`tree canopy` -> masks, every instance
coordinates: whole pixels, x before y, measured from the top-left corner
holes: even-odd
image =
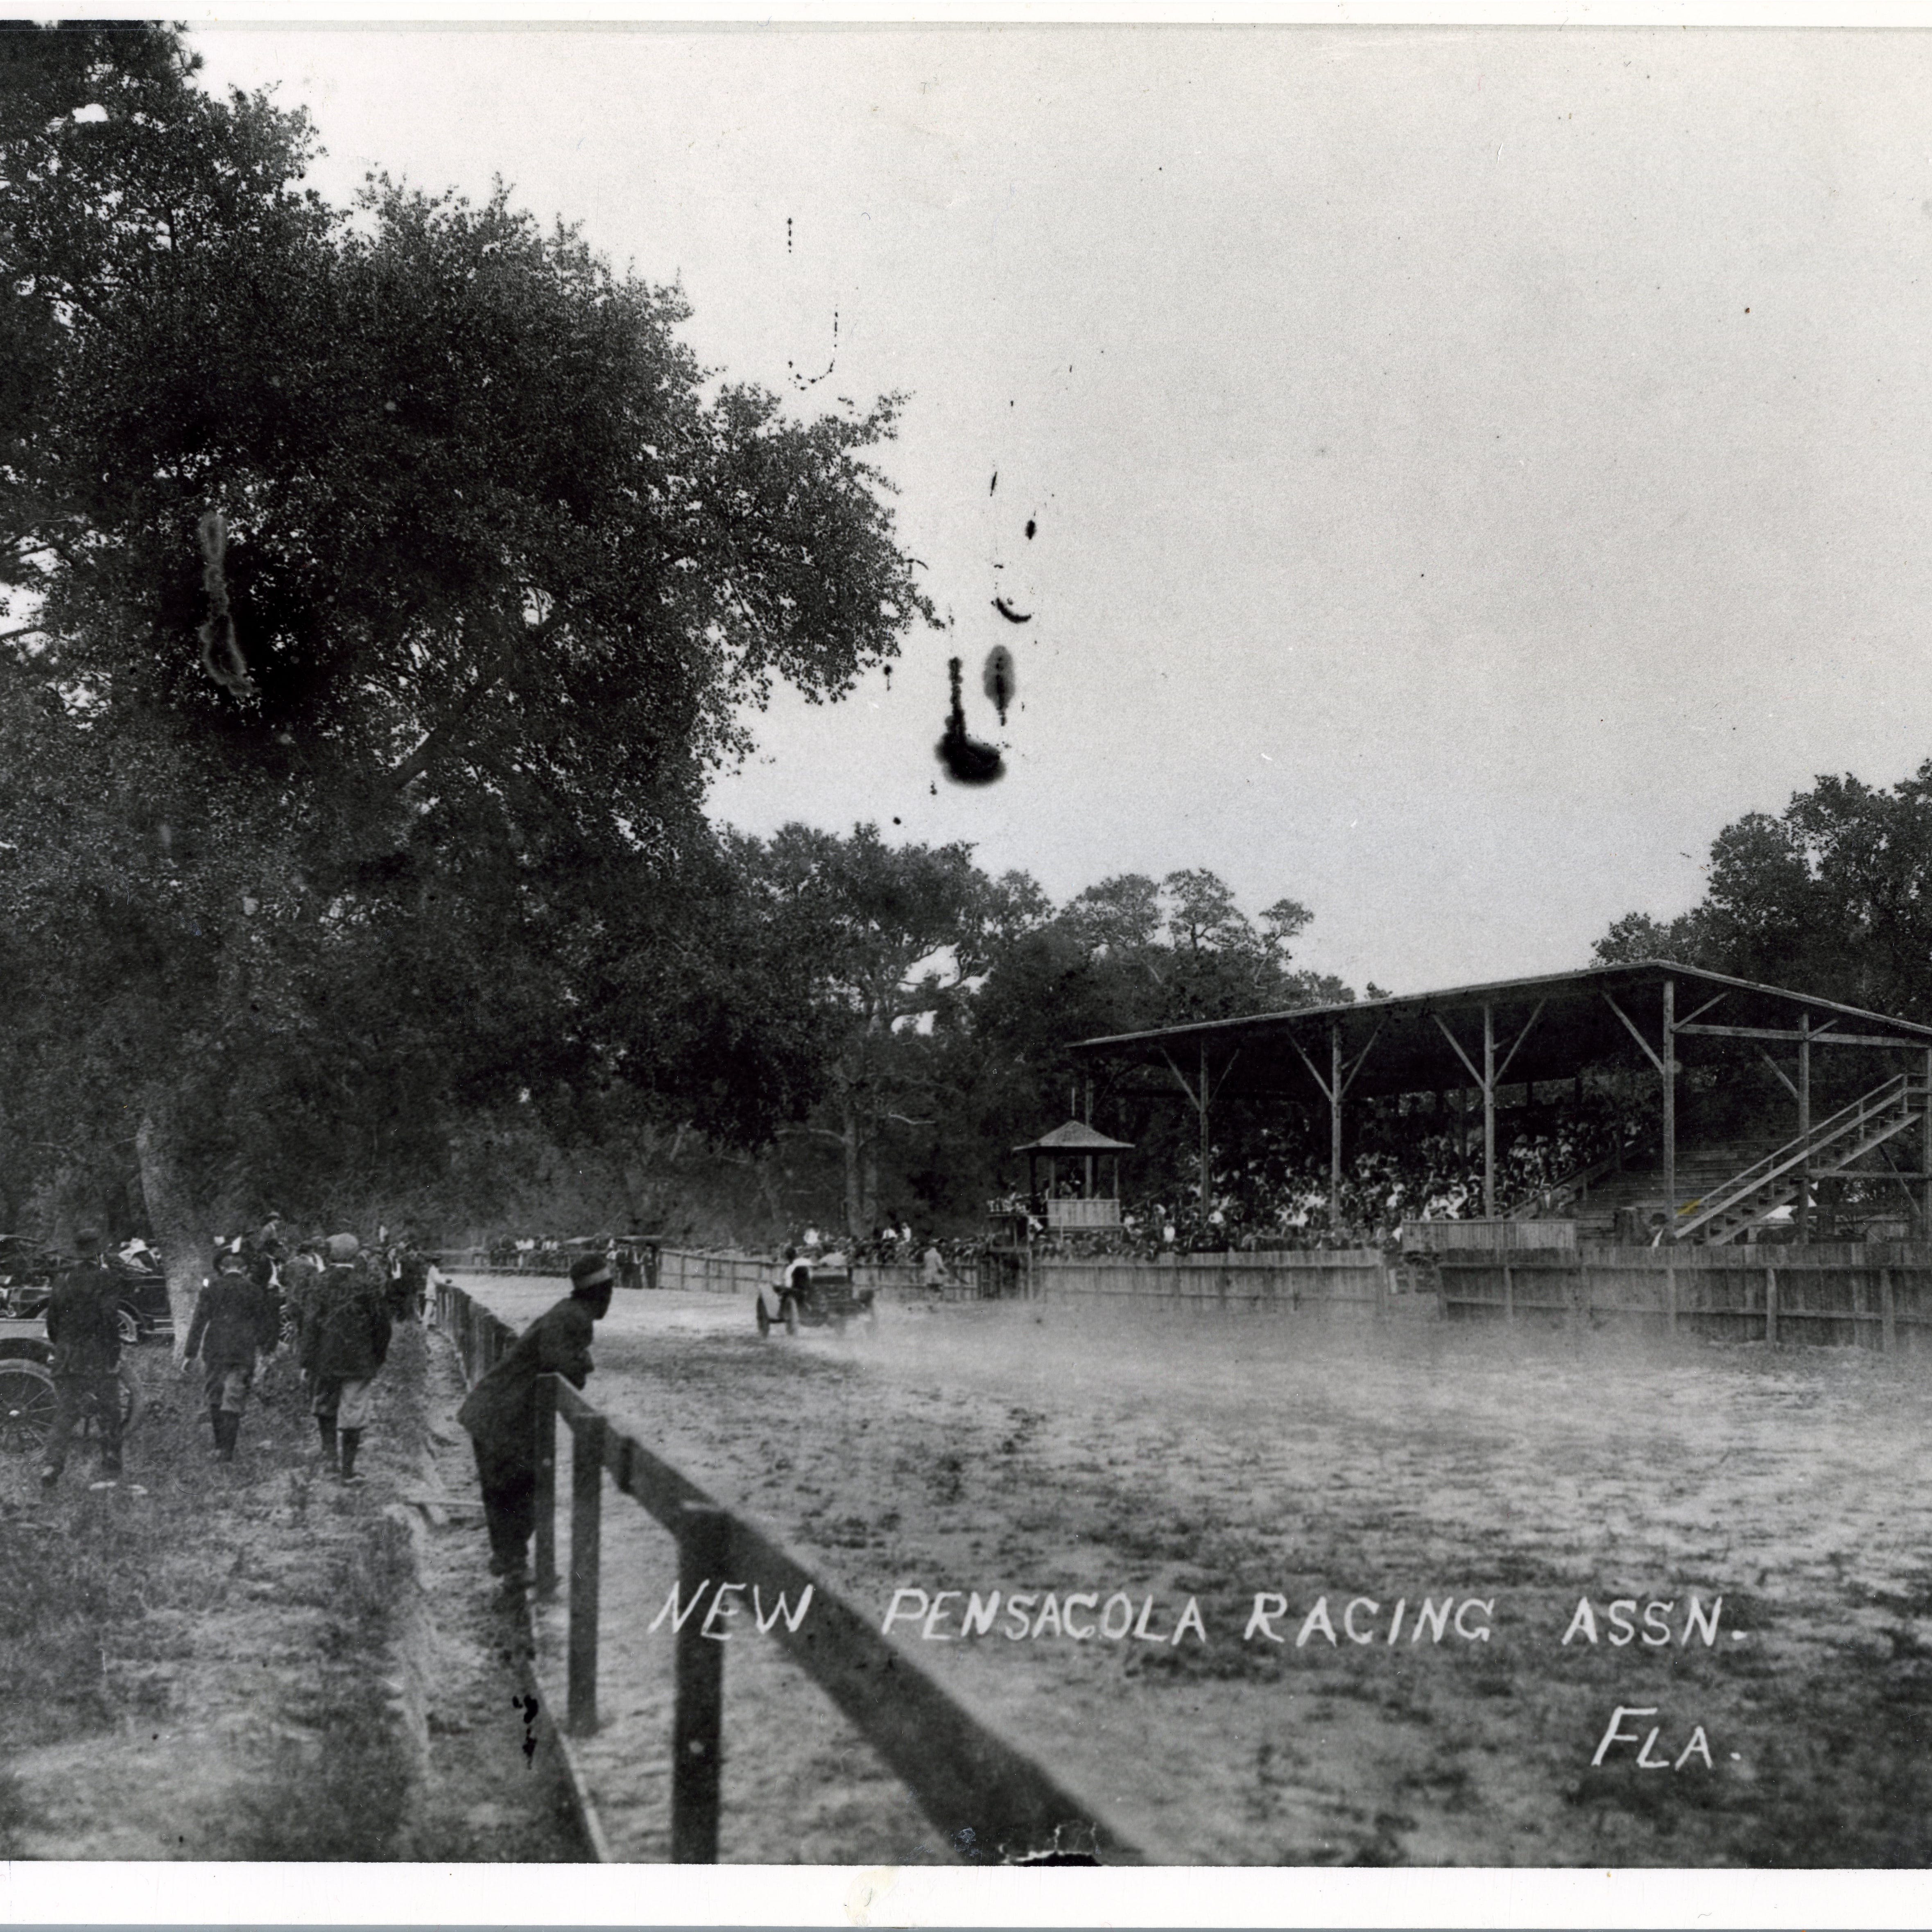
[[[724,1132],[766,1132],[789,1048],[768,998],[711,970],[734,889],[699,809],[705,775],[745,744],[742,712],[781,680],[835,698],[928,614],[871,454],[892,433],[896,402],[799,421],[761,388],[716,380],[676,334],[690,313],[680,292],[615,271],[567,227],[546,232],[499,190],[482,206],[375,178],[352,211],[331,208],[302,184],[315,139],[306,118],[257,96],[211,97],[172,32],[105,26],[0,33],[0,251],[10,273],[0,394],[0,920],[22,998],[8,1040],[12,1115],[142,1140],[151,1202],[172,1196],[185,1228],[220,1193],[347,1185],[376,1160],[433,1153],[438,1102],[621,1087],[676,1096]]]
[[[100,1211],[136,1172],[149,1225],[190,1279],[214,1223],[272,1206],[310,1222],[443,1182],[481,1139],[615,1166],[630,1196],[694,1136],[715,1150],[828,1150],[850,1227],[893,1208],[958,1219],[1000,1185],[1004,1154],[1071,1095],[1068,1042],[1084,1035],[1347,996],[1289,963],[1307,909],[1284,898],[1252,922],[1211,872],[1110,878],[1057,909],[1024,874],[989,878],[964,844],[890,847],[874,827],[721,836],[701,810],[706,777],[747,745],[747,717],[780,682],[832,700],[932,615],[900,544],[878,452],[893,433],[897,398],[801,418],[766,391],[705,369],[685,343],[682,293],[611,268],[570,228],[544,229],[499,190],[479,206],[376,176],[351,209],[329,207],[304,184],[316,137],[305,116],[258,96],[207,93],[178,34],[152,26],[0,30],[0,257],[8,264],[0,394],[0,956],[12,998],[0,1042],[0,1159],[43,1183],[64,1215]]]
[[[1922,1022],[1932,1020],[1932,761],[1890,788],[1874,787],[1850,775],[1820,776],[1810,790],[1794,795],[1783,814],[1750,813],[1723,830],[1712,843],[1705,898],[1688,912],[1665,922],[1635,912],[1616,921],[1595,946],[1594,958],[1605,963],[1654,956],[1671,958]]]

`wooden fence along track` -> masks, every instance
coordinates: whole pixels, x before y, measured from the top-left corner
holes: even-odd
[[[658,1246],[655,1246],[648,1283],[650,1288],[749,1295],[774,1278],[777,1264],[772,1258],[739,1252],[698,1251]],[[565,1278],[568,1268],[554,1260],[543,1264],[492,1264],[481,1250],[454,1252],[447,1258],[460,1272],[515,1279],[555,1280]],[[922,1286],[922,1270],[916,1264],[857,1264],[850,1270],[854,1286],[890,1290],[914,1289]]]
[[[1534,1322],[1685,1334],[1704,1339],[1897,1348],[1932,1347],[1932,1243],[1652,1246],[1588,1246],[1487,1250],[1453,1247],[1403,1258],[1373,1249],[1185,1254],[1155,1259],[1035,1258],[1028,1268],[1008,1270],[1008,1291],[1046,1298],[1130,1299],[1179,1306],[1418,1312],[1433,1304],[1446,1319]],[[750,1296],[771,1267],[758,1257],[664,1250],[662,1284]],[[854,1281],[887,1291],[919,1288],[916,1269],[855,1268]]]
[[[1031,1268],[1034,1293],[1049,1298],[1065,1296],[1126,1297],[1189,1303],[1297,1307],[1315,1304],[1383,1307],[1390,1292],[1388,1258],[1378,1248],[1348,1250],[1192,1253],[1157,1258],[1038,1259]]]
[[[1625,1327],[1638,1331],[1681,1332],[1714,1340],[1853,1346],[1888,1350],[1932,1347],[1932,1244],[1821,1244],[1708,1247],[1594,1247],[1487,1256],[1454,1252],[1436,1257],[1442,1312],[1450,1318]]]
[[[548,1376],[539,1381],[536,1584],[540,1592],[556,1588],[556,1423],[571,1431],[572,1562],[568,1600],[567,1726],[572,1734],[596,1730],[603,1474],[674,1534],[680,1545],[679,1603],[693,1603],[701,1586],[728,1579],[770,1602],[782,1594],[794,1606],[809,1593],[808,1612],[774,1619],[768,1633],[829,1696],[894,1772],[950,1844],[982,1847],[1009,1863],[1048,1855],[1138,1864],[1141,1855],[1035,1763],[967,1710],[768,1534],[715,1502],[682,1472],[620,1430],[567,1384]],[[717,1862],[725,1646],[702,1635],[703,1619],[688,1616],[676,1635],[671,1853],[678,1863]],[[501,1360],[515,1332],[457,1286],[439,1288],[438,1319],[456,1342],[471,1381]]]

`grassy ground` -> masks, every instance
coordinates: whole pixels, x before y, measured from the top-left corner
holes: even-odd
[[[1301,1317],[1026,1304],[890,1311],[878,1335],[760,1341],[735,1301],[624,1297],[600,1338],[595,1398],[709,1489],[770,1524],[850,1600],[882,1620],[898,1589],[990,1592],[1124,1594],[1168,1633],[1192,1598],[1206,1641],[1074,1641],[1049,1627],[1017,1641],[902,1619],[894,1638],[1150,1852],[1173,1862],[1918,1866],[1932,1852],[1932,1507],[1922,1480],[1932,1396],[1921,1366],[1867,1354],[1689,1345],[1675,1352],[1405,1322],[1329,1326]],[[872,1862],[948,1856],[949,1849],[803,1679],[753,1638],[729,1653],[725,1796],[728,1856]],[[633,1856],[661,1856],[670,1639],[648,1630],[675,1574],[670,1544],[626,1504],[608,1510],[603,1641],[608,1729],[590,1747],[609,1828]],[[1668,1603],[1666,1643],[1612,1643],[1611,1604]],[[1412,1642],[1416,1608],[1448,1595],[1488,1636]],[[1243,1635],[1259,1592],[1286,1599],[1279,1645]],[[1691,1596],[1724,1600],[1714,1644],[1682,1636]],[[1618,1706],[1654,1710],[1623,1741],[1591,1762]],[[492,1286],[490,1298],[520,1318],[554,1291]],[[1338,1638],[1294,1639],[1319,1601]],[[1562,1640],[1587,1598],[1600,1639]]]
[[[409,1513],[398,1498],[418,1482],[426,1366],[422,1336],[399,1330],[364,1453],[368,1484],[345,1490],[316,1472],[311,1425],[287,1364],[267,1369],[232,1468],[213,1462],[198,1375],[178,1378],[164,1350],[148,1348],[134,1358],[149,1398],[118,1488],[92,1490],[88,1457],[76,1456],[61,1490],[44,1500],[28,1458],[0,1462],[0,1856],[310,1860],[570,1856],[509,1724],[508,1662],[471,1640],[446,1671],[416,1642],[416,1703],[449,1692],[441,1711],[413,1709],[405,1663],[421,1613]],[[456,1622],[489,1617],[480,1555],[471,1574],[454,1558]],[[454,1778],[436,1775],[440,1756],[454,1760]]]

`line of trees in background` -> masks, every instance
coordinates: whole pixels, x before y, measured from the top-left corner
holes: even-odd
[[[209,95],[176,32],[140,26],[0,29],[0,256],[7,270],[0,363],[0,1164],[10,1221],[34,1190],[124,1219],[139,1204],[188,1286],[211,1229],[270,1202],[303,1218],[341,1215],[440,1174],[461,1151],[483,1174],[524,1158],[486,1124],[530,1106],[574,1134],[665,1109],[726,1142],[754,1144],[806,1102],[816,1042],[786,1030],[802,1003],[766,997],[788,980],[700,807],[707,773],[744,748],[743,714],[778,681],[835,698],[930,617],[872,456],[893,430],[894,400],[800,420],[762,389],[716,380],[679,340],[682,295],[614,272],[568,229],[546,232],[499,193],[482,207],[372,179],[353,210],[332,209],[302,184],[315,141],[306,118],[259,97]]]
[[[718,1218],[959,1214],[997,1185],[998,1148],[1036,1132],[1071,1082],[1062,1049],[1080,1034],[1336,994],[1288,964],[1306,910],[1285,901],[1252,926],[1211,874],[1111,880],[1056,910],[1030,880],[987,878],[965,847],[890,848],[869,826],[842,837],[794,826],[763,842],[714,829],[701,810],[707,776],[746,748],[745,716],[778,682],[835,699],[931,619],[874,457],[893,432],[896,398],[801,420],[766,392],[703,370],[678,338],[682,295],[613,271],[568,230],[543,230],[499,192],[482,207],[373,178],[353,210],[333,209],[302,184],[314,130],[263,97],[209,95],[176,32],[141,24],[0,29],[0,258],[8,265],[0,392],[0,1225],[59,1235],[82,1216],[157,1237],[184,1294],[214,1231],[271,1208],[306,1222],[381,1214],[448,1233],[538,1214],[677,1228]]]
[[[498,194],[481,207],[374,179],[346,212],[302,187],[315,138],[304,118],[256,96],[210,97],[168,28],[0,29],[0,1225],[58,1237],[82,1216],[160,1240],[184,1290],[213,1232],[272,1208],[306,1223],[382,1217],[442,1238],[509,1228],[775,1238],[803,1222],[964,1228],[1018,1176],[1009,1150],[1088,1104],[1066,1047],[1081,1037],[1351,998],[1292,958],[1309,910],[1285,898],[1251,920],[1211,872],[1112,878],[1057,906],[1024,874],[988,875],[965,845],[891,847],[872,826],[746,837],[706,822],[706,779],[746,747],[745,716],[778,682],[835,699],[931,620],[877,465],[896,399],[801,419],[758,387],[719,380],[681,344],[682,295],[614,272],[568,230],[544,231]],[[1704,902],[1673,922],[1629,915],[1597,944],[1600,960],[1661,956],[1932,1021],[1932,764],[1887,791],[1838,777],[1718,836]],[[1278,1228],[1325,1162],[1325,1121],[1242,1112],[1217,1117],[1216,1227]],[[1133,1191],[1184,1221],[1195,1154],[1191,1114],[1100,1087],[1096,1124],[1135,1143]],[[1402,1167],[1392,1124],[1369,1111],[1351,1129],[1352,1217],[1460,1186],[1462,1136],[1436,1123],[1427,1171]]]
[[[1705,897],[1688,912],[1666,921],[1634,912],[1616,921],[1594,946],[1594,957],[1604,964],[1648,958],[1669,958],[1925,1023],[1932,1023],[1932,761],[1891,788],[1873,787],[1850,775],[1820,776],[1780,814],[1749,813],[1724,830],[1712,844]]]

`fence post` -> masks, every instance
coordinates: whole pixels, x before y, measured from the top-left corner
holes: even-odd
[[[596,1729],[598,1600],[601,1577],[601,1504],[604,1419],[595,1414],[573,1423],[572,1540],[568,1645],[568,1720],[572,1732],[584,1736]]]
[[[1768,1264],[1766,1270],[1766,1340],[1768,1344],[1775,1346],[1778,1340],[1778,1270]]]
[[[718,1858],[722,1748],[723,1644],[704,1635],[702,1622],[692,1617],[677,1634],[675,1662],[671,1850],[674,1863],[716,1864]],[[716,1508],[687,1502],[682,1506],[680,1532],[680,1600],[694,1604],[707,1583],[722,1583],[729,1560],[730,1519]]]
[[[1678,1328],[1678,1311],[1676,1268],[1667,1263],[1664,1269],[1666,1323],[1667,1333],[1675,1335]]]
[[[1881,1348],[1887,1353],[1894,1352],[1896,1346],[1895,1307],[1892,1270],[1888,1267],[1880,1270],[1880,1280],[1882,1318]]]
[[[1506,1323],[1513,1323],[1514,1313],[1514,1271],[1510,1264],[1506,1260],[1502,1265],[1504,1288],[1504,1309]]]
[[[554,1594],[559,1580],[556,1564],[556,1410],[554,1378],[547,1374],[537,1378],[535,1390],[535,1454],[536,1488],[535,1582],[539,1594]]]

